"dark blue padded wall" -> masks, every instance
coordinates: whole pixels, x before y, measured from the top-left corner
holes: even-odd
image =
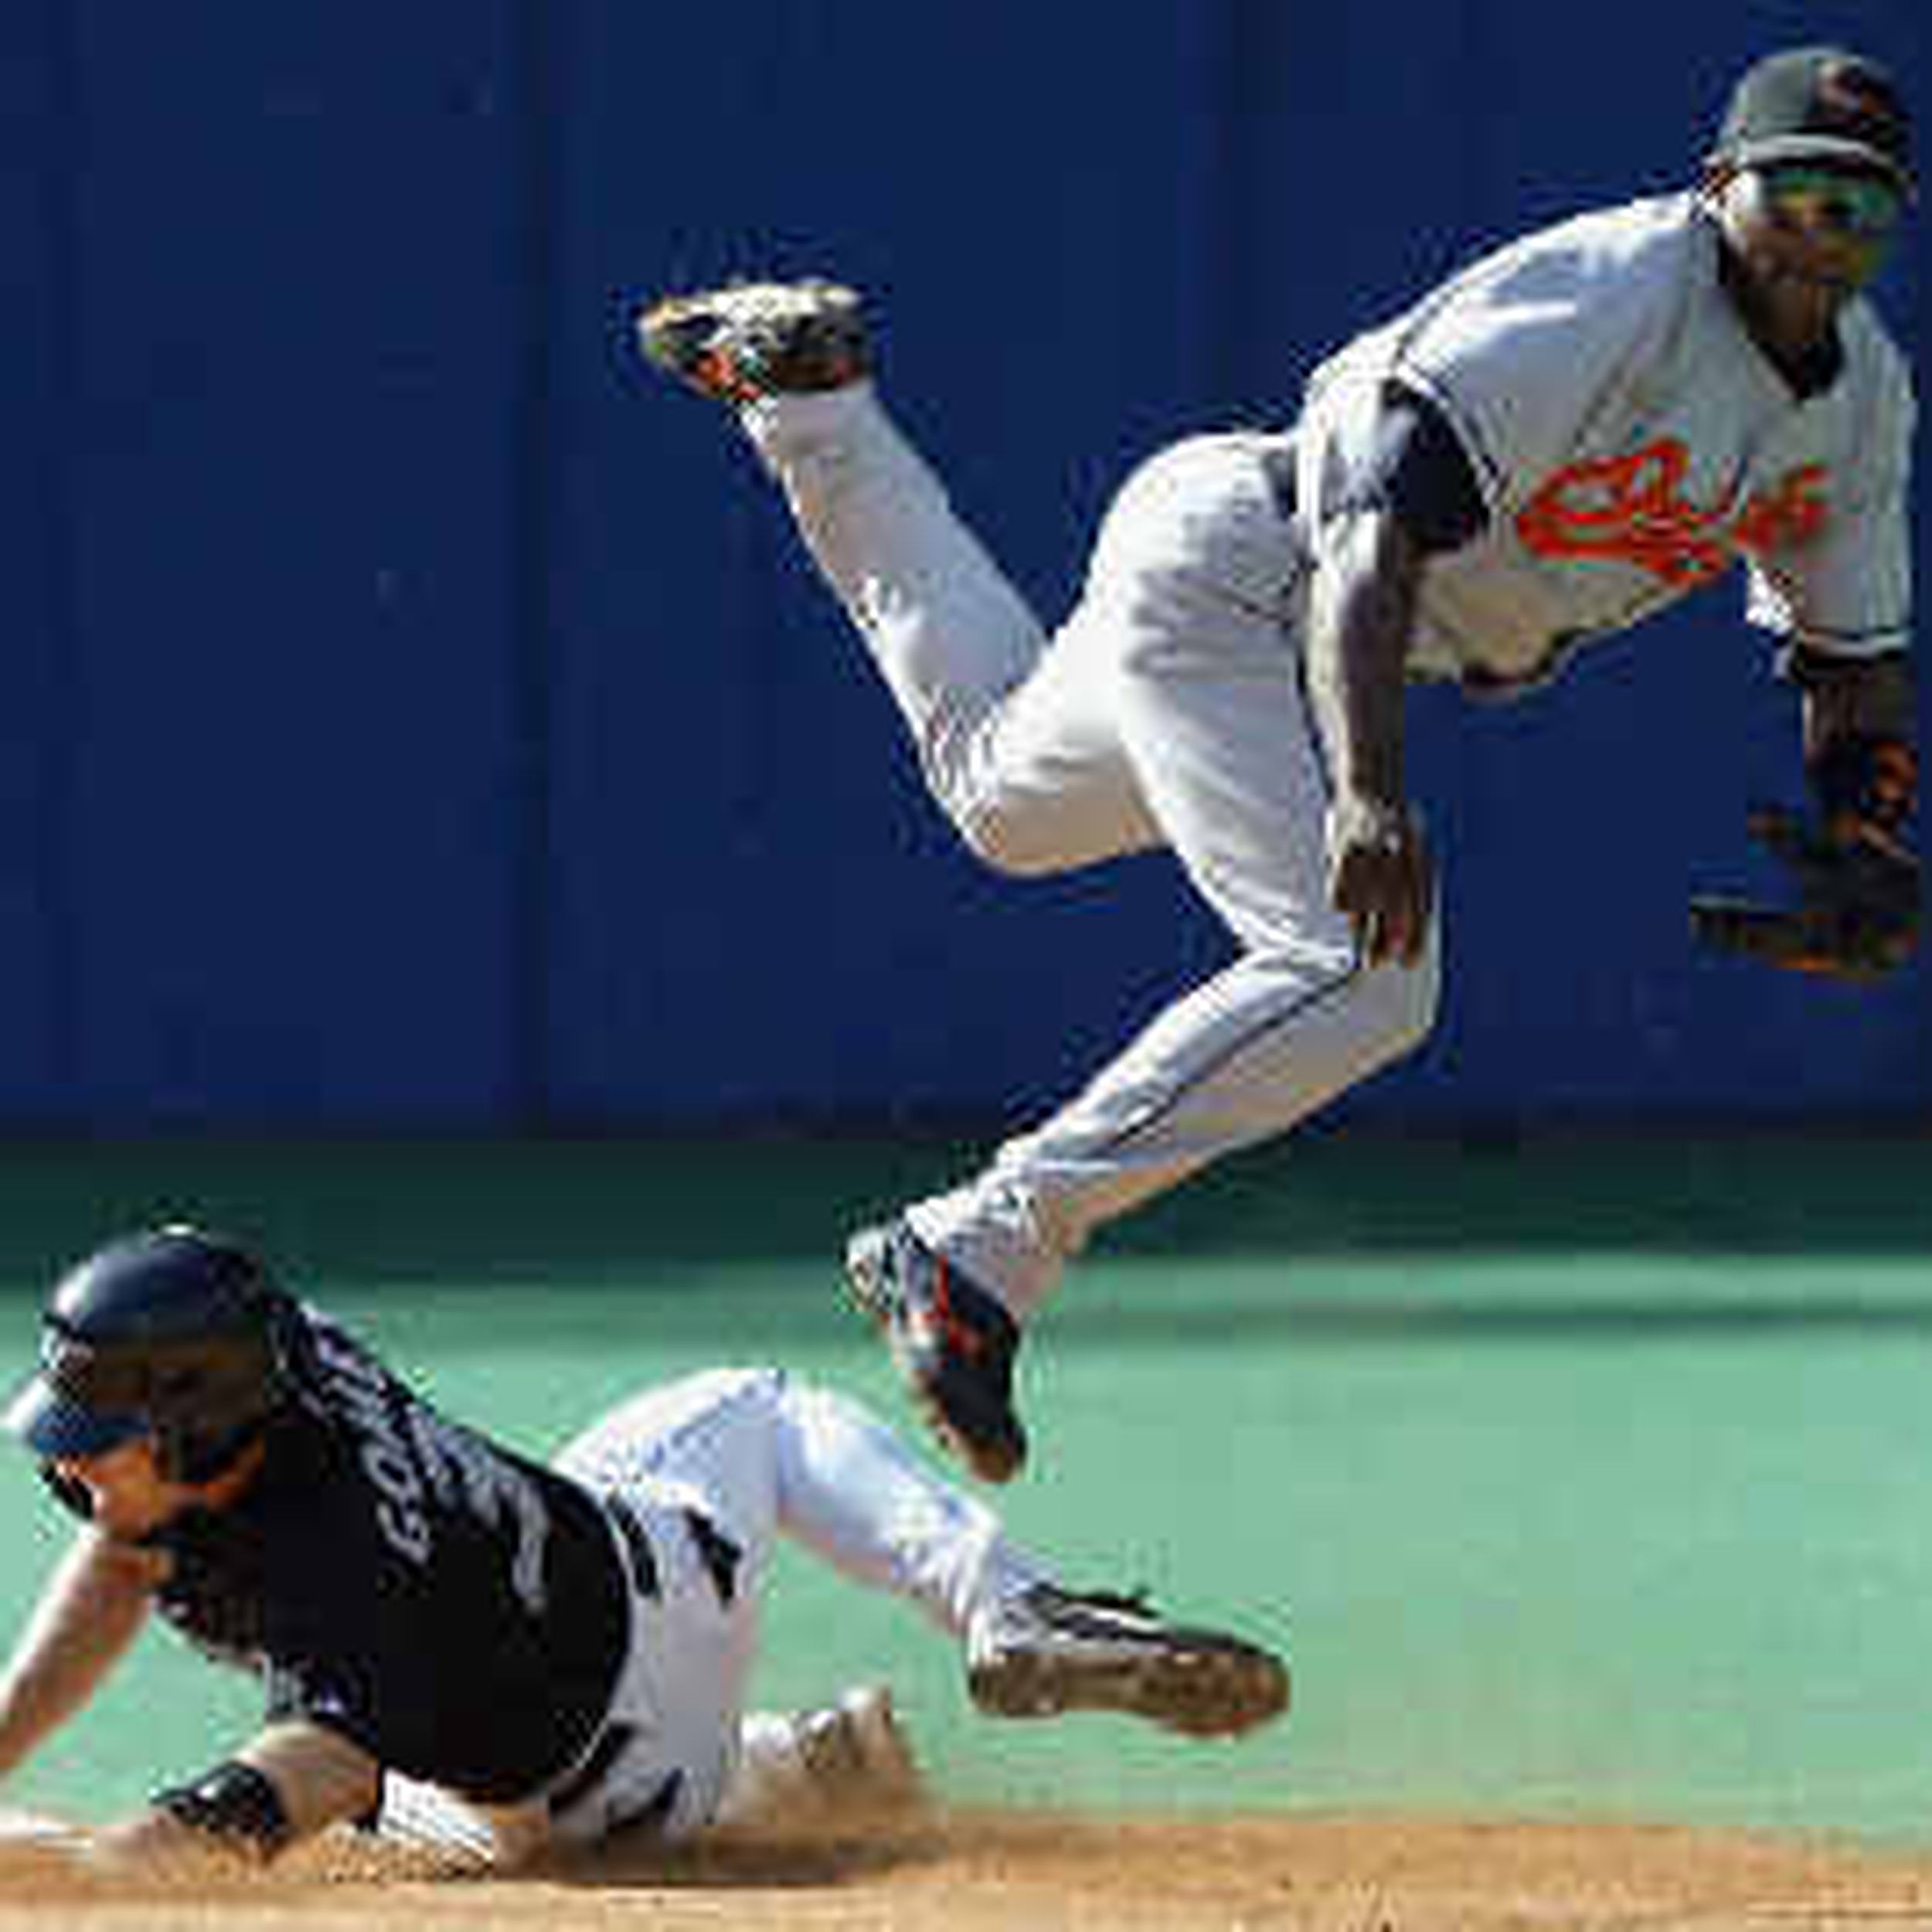
[[[68,497],[60,398],[70,377],[55,285],[63,268],[58,201],[66,175],[71,124],[48,43],[55,8],[51,5],[9,9],[0,16],[0,530],[5,531],[6,645],[0,652],[0,1063],[8,1104],[41,1105],[60,1087],[69,1023],[61,942],[63,877],[58,832],[63,818],[63,648],[68,634]]]
[[[798,557],[773,493],[716,411],[633,372],[624,325],[632,295],[759,270],[835,272],[877,294],[893,398],[943,461],[960,503],[1046,611],[1064,607],[1106,493],[1124,465],[1188,413],[1193,370],[1212,359],[1211,305],[1195,265],[1214,187],[1216,41],[1206,9],[1128,9],[1101,69],[1075,26],[974,9],[916,9],[882,36],[876,11],[788,5],[720,61],[705,22],[607,7],[561,63],[577,83],[560,118],[582,155],[563,257],[584,304],[556,378],[570,468],[558,524],[556,643],[556,937],[551,980],[555,1106],[566,1116],[673,1111],[983,1107],[1061,1091],[1171,985],[1202,943],[1162,869],[1020,888],[970,866],[920,792],[892,713],[854,641]]]
[[[9,733],[30,738],[40,930],[6,961],[52,978],[33,1053],[8,1060],[4,1111],[15,1118],[99,1125],[484,1117],[512,1099],[514,840],[522,719],[512,708],[524,512],[515,437],[526,301],[526,137],[515,9],[46,5],[38,46],[11,9],[9,80],[39,117],[31,179],[10,189],[6,256],[29,301],[24,336],[26,437],[6,457],[7,488],[32,500],[26,621],[9,675],[38,679],[32,711],[9,713]]]
[[[832,271],[876,294],[889,390],[980,531],[1049,617],[1066,607],[1106,497],[1133,462],[1182,429],[1281,417],[1318,356],[1474,250],[1575,206],[1682,181],[1742,62],[1784,42],[1840,36],[1892,60],[1925,102],[1927,36],[1916,0],[1758,0],[1745,21],[1639,0],[1580,61],[1576,26],[1509,0],[1369,9],[1131,0],[1094,20],[1002,0],[893,10],[773,0],[731,24],[609,0],[148,9],[36,0],[0,22],[0,274],[9,638],[0,738],[0,1126],[652,1126],[802,1114],[1033,1113],[1218,956],[1220,940],[1158,859],[1050,883],[999,881],[971,866],[922,797],[883,694],[791,540],[779,505],[713,412],[637,371],[627,315],[645,293],[737,273]],[[1692,885],[1749,879],[1739,819],[1747,796],[1791,788],[1790,713],[1725,585],[1529,707],[1478,715],[1439,695],[1417,706],[1417,777],[1446,849],[1452,963],[1444,1028],[1428,1052],[1349,1103],[1362,1117],[1926,1110],[1932,1077],[1926,978],[1856,996],[1689,957],[1682,903]],[[1891,267],[1880,300],[1914,351],[1928,338],[1920,245]]]

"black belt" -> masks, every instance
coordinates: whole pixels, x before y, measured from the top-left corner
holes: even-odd
[[[1298,509],[1294,445],[1291,438],[1270,442],[1260,453],[1260,463],[1276,510],[1284,522],[1294,522]]]

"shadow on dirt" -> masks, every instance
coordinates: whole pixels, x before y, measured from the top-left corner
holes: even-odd
[[[590,1855],[532,1866],[529,1876],[571,1888],[604,1889],[809,1890],[830,1888],[943,1860],[951,1849],[944,1821],[937,1812],[923,1811],[899,1816],[812,1824],[761,1825],[756,1832],[721,1828],[691,1845],[668,1846],[647,1838],[631,1845],[614,1840]]]

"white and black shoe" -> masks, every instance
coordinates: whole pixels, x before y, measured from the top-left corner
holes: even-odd
[[[1285,1664],[1266,1649],[1224,1632],[1168,1624],[1152,1612],[1143,1597],[1104,1593],[1075,1594],[1044,1583],[1002,1600],[981,1614],[968,1634],[969,1694],[982,1712],[1010,1717],[1049,1716],[1080,1710],[1114,1712],[1141,1717],[1172,1730],[1196,1736],[1233,1736],[1248,1731],[1281,1715],[1289,1704],[1290,1681]]]
[[[819,1805],[841,1814],[879,1815],[915,1810],[925,1802],[924,1787],[908,1740],[896,1715],[891,1691],[884,1685],[866,1685],[848,1692],[833,1706],[803,1714],[797,1719],[798,1754],[814,1798]]]

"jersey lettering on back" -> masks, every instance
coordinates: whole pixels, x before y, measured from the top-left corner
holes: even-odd
[[[432,1500],[442,1511],[465,1511],[497,1533],[509,1532],[512,1543],[512,1583],[517,1597],[532,1614],[542,1614],[547,1601],[545,1556],[550,1518],[535,1485],[510,1463],[425,1404],[393,1405],[388,1378],[370,1356],[319,1324],[313,1332],[323,1382],[359,1432],[361,1466],[379,1496],[376,1519],[385,1539],[396,1553],[419,1567],[434,1556],[434,1513],[426,1505]]]

